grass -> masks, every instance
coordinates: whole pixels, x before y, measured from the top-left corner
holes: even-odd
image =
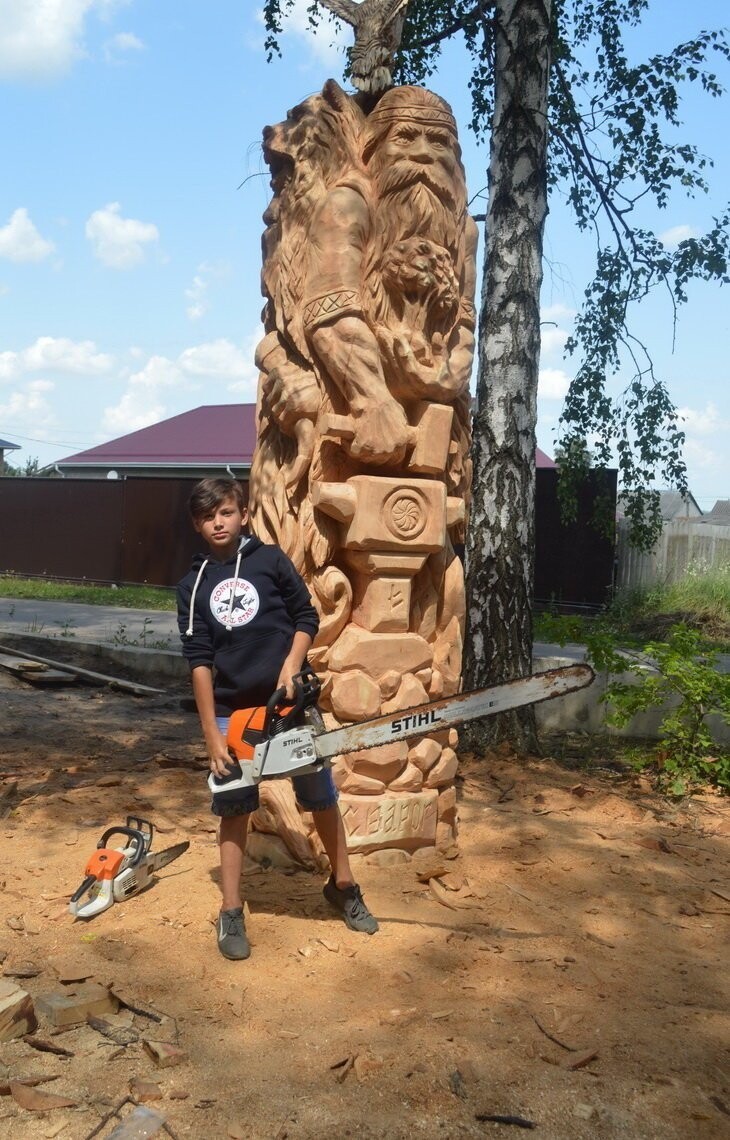
[[[166,611],[174,611],[176,607],[174,590],[162,587],[146,586],[122,586],[118,587],[57,581],[39,578],[28,579],[10,575],[0,575],[0,597],[11,599],[20,599],[74,602],[95,605],[108,605],[129,608]]]
[[[681,622],[699,631],[707,645],[725,651],[730,650],[730,563],[708,568],[698,564],[691,565],[684,576],[676,583],[654,586],[649,589],[636,588],[618,593],[604,615],[619,637],[628,644],[650,640],[664,640],[670,627]],[[549,613],[535,615],[535,640],[553,641],[554,629],[554,616]],[[591,617],[575,618],[571,621],[588,626],[594,621]]]

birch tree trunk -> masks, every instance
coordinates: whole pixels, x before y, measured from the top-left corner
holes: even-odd
[[[495,11],[496,31],[494,123],[491,140],[485,264],[480,318],[477,405],[474,423],[472,504],[467,543],[467,631],[464,662],[465,688],[471,689],[529,674],[532,670],[532,607],[535,527],[534,523],[536,412],[540,343],[540,298],[544,225],[547,212],[546,144],[551,0],[498,0]],[[476,752],[507,738],[521,751],[537,751],[534,712],[528,708],[473,724],[462,734],[463,743]]]

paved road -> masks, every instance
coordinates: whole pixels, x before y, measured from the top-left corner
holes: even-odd
[[[67,637],[79,641],[162,649],[178,652],[180,645],[175,612],[129,609],[121,607],[99,606],[65,602],[10,599],[0,597],[0,634],[4,631],[52,638]],[[579,645],[558,646],[535,642],[534,651],[535,657],[556,656],[582,661],[586,651]]]
[[[121,607],[101,606],[55,601],[0,598],[0,635],[3,631],[52,638],[67,638],[79,641],[162,649],[178,650],[180,645],[175,612],[129,609]]]

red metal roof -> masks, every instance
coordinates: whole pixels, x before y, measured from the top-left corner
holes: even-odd
[[[250,464],[256,440],[255,404],[225,404],[202,406],[60,460],[58,466],[156,465],[201,465]]]
[[[223,404],[202,406],[60,460],[58,466],[139,466],[250,465],[256,441],[256,406],[252,404]],[[539,468],[555,468],[555,462],[537,447],[535,464]]]

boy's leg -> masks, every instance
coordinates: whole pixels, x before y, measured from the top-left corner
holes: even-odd
[[[240,882],[243,866],[249,816],[249,814],[223,816],[220,821],[219,847],[220,855],[222,900],[221,911],[234,909],[241,906],[241,893]]]
[[[222,904],[217,923],[217,937],[219,952],[226,958],[236,960],[247,959],[250,954],[250,945],[246,935],[241,896],[240,884],[248,825],[249,814],[222,816],[220,821],[219,842],[221,873]]]
[[[359,886],[354,882],[348,857],[344,827],[339,809],[336,803],[330,807],[312,812],[314,824],[330,861],[332,875],[324,888],[325,899],[341,914],[347,926],[354,931],[372,934],[379,929],[377,922],[365,903]]]
[[[335,803],[330,807],[313,812],[313,821],[318,834],[322,842],[330,863],[333,879],[340,889],[354,884],[348,856],[344,826],[338,805]]]
[[[337,803],[337,793],[330,769],[326,768],[317,772],[293,777],[293,784],[298,803],[304,809],[312,812],[314,824],[330,862],[332,875],[324,888],[324,895],[327,901],[339,911],[349,928],[361,932],[372,934],[378,930],[378,923],[369,911],[364,901],[359,887],[354,881],[349,861],[344,825]]]

